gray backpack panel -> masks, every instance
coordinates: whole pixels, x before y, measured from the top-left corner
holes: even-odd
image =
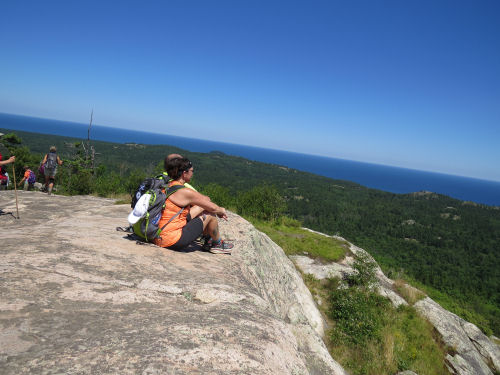
[[[47,159],[45,164],[45,168],[51,169],[55,169],[57,165],[57,155],[58,154],[50,152],[52,153],[47,154]]]

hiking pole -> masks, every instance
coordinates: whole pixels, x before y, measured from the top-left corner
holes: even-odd
[[[12,165],[13,171],[13,175],[15,191],[16,202],[17,218],[17,219],[21,218],[19,217],[18,202],[17,185],[16,180],[15,169],[14,164]]]

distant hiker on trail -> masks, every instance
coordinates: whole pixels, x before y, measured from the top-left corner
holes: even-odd
[[[45,189],[48,193],[50,195],[52,191],[55,180],[56,170],[57,172],[57,166],[63,164],[62,160],[59,157],[56,152],[56,146],[51,146],[48,155],[47,153],[42,161],[42,165],[44,165],[45,185]]]
[[[223,241],[219,233],[217,217],[227,219],[226,210],[211,201],[209,197],[201,194],[189,188],[179,188],[179,190],[170,195],[165,202],[165,207],[159,222],[159,228],[166,224],[168,225],[160,232],[160,237],[155,239],[155,244],[159,246],[175,250],[179,250],[184,248],[197,239],[202,234],[210,236],[212,240],[209,251],[213,253],[222,253],[229,254],[233,244]],[[185,183],[189,183],[193,175],[193,164],[186,158],[173,157],[167,163],[167,172],[171,179],[168,186],[185,186]],[[213,214],[217,216],[206,215],[206,212]]]
[[[170,179],[170,178],[167,172],[169,163],[172,160],[176,158],[181,158],[183,157],[179,154],[177,154],[173,153],[175,154],[170,154],[165,158],[164,163],[164,167],[165,171],[163,173],[164,180],[168,182]],[[193,186],[188,183],[186,183],[183,185],[195,191],[197,191]]]
[[[33,188],[34,184],[36,181],[36,177],[33,171],[30,170],[28,166],[24,166],[24,171],[25,169],[24,175],[22,179],[17,186],[21,186],[24,182],[24,185],[23,190],[30,190]]]

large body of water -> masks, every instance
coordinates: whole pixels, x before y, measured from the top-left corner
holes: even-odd
[[[336,179],[352,181],[365,186],[396,193],[406,193],[425,190],[447,195],[457,199],[492,205],[500,206],[500,182],[490,181],[430,172],[331,158],[240,145],[159,134],[93,125],[91,132],[91,139],[120,143],[167,144],[191,151],[200,152],[221,151],[226,154],[239,156],[253,160],[281,165],[317,174]],[[0,128],[66,136],[87,139],[88,124],[83,124],[0,113]]]

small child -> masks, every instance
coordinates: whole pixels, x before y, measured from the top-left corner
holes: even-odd
[[[24,190],[30,190],[33,188],[34,184],[36,181],[36,177],[33,171],[30,170],[28,166],[24,166],[24,171],[25,169],[24,175],[22,179],[19,183],[19,187],[20,186],[24,183],[23,191]]]

